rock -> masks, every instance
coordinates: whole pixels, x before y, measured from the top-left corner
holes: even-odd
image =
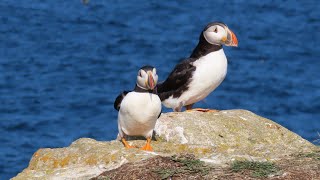
[[[242,156],[262,157],[268,159],[272,159],[286,155],[292,154],[298,152],[303,152],[308,151],[315,146],[314,145],[292,132],[278,124],[272,121],[245,110],[227,110],[214,113],[191,112],[179,113],[168,113],[161,116],[161,118],[157,121],[155,129],[156,139],[159,141],[166,141],[181,144],[185,144],[212,146],[215,153],[220,153],[224,155],[233,156],[237,155]]]
[[[109,179],[122,180],[133,179],[148,180],[171,179],[177,180],[194,179],[200,180],[207,179],[239,179],[254,180],[263,178],[264,179],[275,179],[280,180],[297,179],[314,180],[319,179],[320,175],[319,166],[320,168],[320,151],[315,151],[315,152],[304,154],[296,154],[282,158],[281,161],[272,162],[240,161],[234,161],[227,167],[219,167],[211,165],[195,159],[193,155],[185,154],[178,156],[165,157],[159,156],[153,157],[146,160],[124,164],[120,167],[103,173],[96,177],[89,179],[92,180],[104,180]]]
[[[128,163],[116,169],[104,172],[97,177],[90,179],[93,180],[113,179],[120,180],[126,180],[130,177],[129,179],[149,180],[157,179],[167,179],[173,175],[176,180],[179,176],[179,179],[212,179],[212,175],[208,172],[214,170],[201,161],[195,159],[193,155],[186,155],[167,157],[156,156],[148,159],[136,162]]]
[[[86,138],[81,138],[72,143],[69,147],[52,149],[40,149],[34,153],[28,167],[12,179],[18,180],[21,179],[88,179],[97,176],[103,172],[118,168],[122,165],[128,163],[139,162],[155,156],[168,157],[177,154],[187,153],[192,155],[196,158],[215,166],[226,167],[231,161],[244,159],[264,161],[269,160],[278,160],[288,155],[302,153],[313,152],[317,147],[273,121],[263,118],[245,110],[229,110],[213,113],[190,112],[176,113],[170,113],[162,114],[156,125],[155,132],[155,136],[157,140],[152,142],[154,152],[141,151],[137,149],[125,149],[119,141],[101,142]],[[145,144],[145,140],[133,140],[129,142],[136,146],[141,147]]]
[[[118,167],[126,163],[144,160],[157,155],[168,156],[178,153],[186,152],[187,153],[194,153],[199,155],[198,157],[202,157],[201,155],[208,155],[213,153],[210,147],[203,147],[180,144],[175,144],[168,142],[151,142],[155,152],[148,152],[137,149],[125,149],[121,143],[117,141],[105,142],[101,142],[88,138],[81,138],[72,143],[69,147],[64,148],[48,149],[50,148],[40,149],[36,152],[35,152],[28,166],[24,171],[13,178],[14,180],[37,179],[87,179],[95,176],[101,173]],[[129,142],[136,146],[141,147],[145,144],[145,140],[135,140]]]

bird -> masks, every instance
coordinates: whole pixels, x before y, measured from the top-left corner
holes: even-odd
[[[210,22],[203,30],[200,35],[198,44],[194,49],[189,57],[184,59],[175,66],[165,81],[158,84],[157,86],[158,94],[164,106],[168,108],[172,108],[174,112],[180,112],[183,106],[187,110],[196,110],[204,112],[207,112],[211,110],[198,108],[192,109],[192,107],[195,103],[200,101],[207,97],[207,96],[219,86],[224,79],[227,73],[227,59],[222,47],[223,45],[238,47],[238,41],[236,35],[230,30],[226,24],[219,22]]]
[[[147,140],[146,144],[140,149],[147,151],[154,151],[150,145],[156,121],[160,117],[162,108],[161,101],[159,97],[156,92],[156,85],[158,81],[158,76],[155,68],[151,66],[147,65],[139,69],[138,73],[135,87],[133,91],[124,91],[119,95],[117,97],[114,103],[114,108],[118,111],[118,128],[119,132],[118,136],[118,140],[121,140],[123,144],[126,148],[136,148],[133,146],[129,145],[125,138],[127,136],[144,136]]]

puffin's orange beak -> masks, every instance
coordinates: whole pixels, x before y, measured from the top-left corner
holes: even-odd
[[[225,43],[226,46],[232,46],[237,47],[238,45],[238,41],[236,35],[229,29],[227,29],[227,33],[228,33],[227,35],[227,39]]]
[[[150,89],[153,90],[155,87],[155,83],[152,72],[148,71],[147,74],[148,72],[148,80],[147,84]]]

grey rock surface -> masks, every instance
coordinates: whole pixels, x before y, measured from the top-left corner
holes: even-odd
[[[152,141],[152,146],[155,152],[148,152],[137,149],[125,149],[119,141],[100,142],[89,138],[81,138],[72,143],[69,147],[52,149],[47,148],[41,149],[34,153],[30,161],[29,166],[15,177],[13,179],[17,180],[32,179],[88,179],[96,176],[103,172],[116,168],[128,162],[137,162],[157,155],[164,156],[169,156],[177,154],[186,153],[192,154],[197,158],[205,162],[221,167],[225,166],[232,161],[246,159],[264,161],[268,160],[272,161],[291,154],[310,152],[317,148],[309,142],[278,124],[272,121],[245,110],[228,110],[224,111],[203,113],[197,112],[165,113],[158,119],[155,130],[155,136],[158,141]],[[131,140],[130,144],[140,147],[144,146],[145,140]]]

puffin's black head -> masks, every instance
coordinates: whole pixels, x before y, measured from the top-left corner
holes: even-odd
[[[218,45],[234,46],[238,46],[238,42],[237,38],[233,32],[223,23],[219,22],[214,22],[208,24],[203,31],[202,34],[207,42],[211,44]]]
[[[158,80],[158,76],[156,72],[156,68],[155,68],[151,66],[143,66],[139,71],[137,77],[137,86],[143,89],[149,90],[153,90],[156,86]]]

